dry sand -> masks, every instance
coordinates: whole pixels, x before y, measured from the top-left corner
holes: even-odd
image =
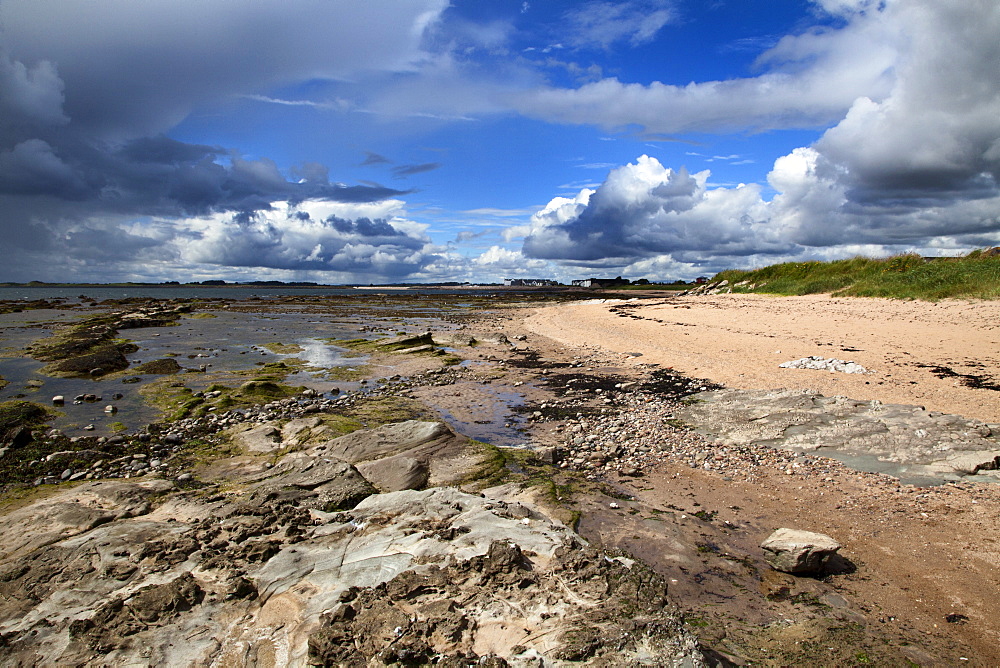
[[[540,309],[525,319],[524,328],[572,347],[594,346],[617,353],[642,353],[629,364],[656,363],[692,376],[707,378],[727,386],[746,389],[791,388],[812,389],[828,396],[841,395],[857,399],[920,405],[932,410],[963,415],[992,423],[1000,422],[1000,391],[969,386],[962,374],[1000,385],[1000,303],[945,300],[937,303],[861,298],[832,298],[826,295],[794,297],[725,294],[622,302],[581,302]],[[814,355],[854,361],[870,370],[870,374],[856,375],[810,370],[778,368],[780,363]]]

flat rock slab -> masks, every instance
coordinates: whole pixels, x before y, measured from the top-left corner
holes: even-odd
[[[337,458],[357,464],[358,471],[384,492],[454,484],[463,479],[483,456],[481,449],[466,437],[457,435],[441,422],[407,421],[353,433],[309,448],[301,453],[294,453],[288,457]]]
[[[151,510],[150,499],[173,489],[175,484],[162,480],[138,480],[134,482],[114,481],[87,482],[39,500],[27,506],[0,516],[0,534],[4,537],[0,549],[0,561],[35,550],[41,547],[91,530],[98,526],[121,518],[143,515]]]
[[[417,346],[401,349],[394,352],[397,354],[410,354],[424,352],[431,352],[435,350],[434,345],[430,344],[425,344],[423,345]]]
[[[376,488],[352,465],[341,460],[329,458],[317,458],[294,452],[280,461],[271,471],[273,475],[253,486],[254,498],[281,498],[295,501],[304,507],[329,510],[349,509],[368,496],[377,492]]]
[[[751,390],[723,389],[691,395],[693,402],[675,413],[676,418],[694,426],[698,432],[729,445],[759,445],[817,452],[832,451],[853,455],[871,456],[879,460],[912,466],[912,470],[932,475],[945,473],[960,475],[995,467],[1000,451],[1000,442],[987,424],[974,419],[930,411],[918,406],[862,401],[839,396],[829,397],[806,390]]]
[[[427,462],[403,454],[370,462],[359,464],[358,469],[361,474],[381,491],[386,492],[391,492],[422,489],[429,481],[430,470]]]
[[[253,453],[268,453],[282,448],[281,431],[275,426],[271,424],[265,424],[235,434],[234,439],[235,443],[246,450]]]
[[[322,419],[317,416],[296,418],[291,420],[281,427],[281,439],[285,442],[298,439],[311,433],[322,425]]]

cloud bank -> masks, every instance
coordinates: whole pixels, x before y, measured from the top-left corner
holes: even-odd
[[[447,0],[304,0],[231,3],[188,0],[61,0],[57,10],[34,0],[4,0],[0,13],[0,222],[7,279],[112,280],[167,277],[183,270],[216,277],[230,271],[324,280],[473,279],[508,272],[632,271],[661,277],[773,260],[907,250],[934,253],[1000,243],[1000,9],[994,0],[813,0],[818,26],[784,37],[760,55],[750,75],[715,81],[638,81],[609,77],[583,56],[645,48],[685,21],[676,4],[663,0],[587,1],[551,13],[550,33],[518,29],[532,10],[501,20],[502,9],[459,19]],[[452,171],[437,162],[395,164],[378,152],[365,151],[364,168],[384,169],[398,189],[372,182],[342,183],[316,161],[282,169],[274,159],[228,146],[180,141],[167,135],[188,115],[246,102],[290,113],[349,114],[385,123],[387,137],[403,136],[412,120],[463,124],[463,133],[500,116],[627,130],[639,136],[808,128],[820,137],[776,159],[764,183],[714,188],[708,171],[693,172],[646,156],[612,170],[600,185],[552,200],[527,220],[492,235],[450,229],[449,237],[476,254],[432,244],[429,227],[412,221],[402,198],[416,197],[402,179],[431,183]],[[290,88],[341,92],[334,103],[287,94]],[[555,84],[559,68],[589,72],[583,85]],[[463,210],[493,210],[510,202],[463,203]],[[542,52],[557,52],[567,61],[532,60]],[[434,193],[410,211],[439,204]]]
[[[710,173],[670,169],[646,156],[613,171],[595,191],[585,190],[574,200],[555,198],[527,226],[508,230],[508,238],[523,237],[523,255],[565,263],[621,267],[658,258],[718,267],[729,263],[746,265],[748,257],[845,256],[861,248],[893,253],[914,249],[931,253],[1000,243],[1000,67],[1000,5],[980,0],[958,4],[937,0],[916,2],[886,3],[884,10],[863,2],[827,2],[833,9],[862,24],[889,23],[908,36],[896,59],[894,86],[879,100],[864,96],[855,99],[844,117],[811,146],[799,148],[778,159],[766,179],[777,195],[765,202],[759,185],[712,189],[706,186]]]
[[[221,257],[233,265],[280,269],[324,268],[337,272],[358,271],[360,275],[402,276],[421,265],[412,253],[426,241],[394,233],[370,234],[372,222],[283,219],[274,202],[295,207],[309,202],[380,203],[411,192],[375,185],[352,185],[331,181],[324,166],[306,163],[285,174],[268,157],[245,157],[236,148],[180,142],[163,135],[199,106],[264,93],[277,84],[312,78],[331,79],[412,70],[425,55],[420,45],[426,31],[447,7],[446,0],[375,0],[364,4],[307,0],[286,3],[268,0],[242,5],[184,0],[108,0],[97,5],[86,0],[65,0],[54,7],[27,0],[10,0],[0,5],[0,22],[4,27],[0,49],[0,232],[4,235],[8,277],[23,280],[38,277],[40,257],[66,255],[63,281],[99,271],[98,263],[122,262],[122,273],[151,262],[170,272],[173,261],[218,262]],[[172,241],[199,234],[200,251],[182,251]],[[190,221],[218,221],[206,228]],[[422,164],[406,174],[433,169]]]

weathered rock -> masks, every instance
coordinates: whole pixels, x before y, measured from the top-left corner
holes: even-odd
[[[435,440],[453,436],[453,432],[443,422],[427,422],[412,420],[387,425],[371,430],[357,431],[325,443],[327,454],[351,463],[373,460],[399,453]]]
[[[424,352],[431,352],[435,350],[434,344],[424,344],[426,345],[412,346],[414,347],[405,348],[395,351],[398,354],[410,354]]]
[[[35,550],[2,563],[0,609],[5,663],[29,665],[275,665],[419,663],[431,654],[446,659],[440,665],[464,665],[489,656],[477,665],[558,665],[558,661],[590,661],[603,665],[638,665],[654,655],[658,665],[703,666],[696,644],[667,598],[665,581],[637,564],[630,568],[583,546],[567,527],[536,516],[528,523],[504,516],[502,503],[449,488],[371,496],[348,513],[307,512],[278,499],[211,500],[199,495],[175,495],[147,516],[118,519],[68,537],[35,545]],[[102,489],[87,483],[47,501],[60,505],[73,502],[79,489]]]
[[[175,374],[183,370],[180,365],[174,358],[164,358],[141,364],[134,369],[136,373],[153,375],[168,374]]]
[[[281,431],[273,425],[268,424],[252,428],[248,430],[237,433],[234,437],[234,442],[248,451],[255,453],[268,453],[282,448],[281,435]]]
[[[421,489],[428,483],[430,472],[427,462],[403,455],[398,455],[358,465],[358,471],[381,491],[390,492]]]
[[[334,459],[316,459],[298,452],[285,458],[269,471],[274,475],[254,486],[256,498],[285,498],[306,507],[330,511],[351,509],[362,500],[377,492],[376,488],[358,472],[355,467],[343,461]]]
[[[840,396],[828,397],[806,390],[748,390],[725,389],[693,394],[697,401],[676,411],[674,417],[687,424],[697,425],[696,431],[726,445],[760,445],[818,452],[835,451],[853,455],[873,456],[878,458],[880,470],[885,471],[889,463],[901,464],[899,476],[943,475],[955,478],[961,473],[990,467],[989,463],[1000,451],[1000,442],[988,425],[974,419],[929,411],[917,406],[855,400]]]
[[[949,469],[962,475],[972,475],[985,470],[996,470],[1000,461],[1000,450],[987,450],[989,451],[966,452],[950,456],[942,462],[934,466],[945,470]]]
[[[381,347],[391,347],[399,349],[408,348],[425,345],[433,345],[434,343],[431,332],[427,332],[417,335],[409,335],[378,341],[377,344]]]
[[[150,511],[149,498],[173,489],[173,484],[166,481],[151,480],[140,482],[90,482],[52,497],[41,499],[30,505],[0,516],[0,535],[5,536],[0,546],[0,561],[81,533],[87,532],[118,517],[130,517],[143,514]]]
[[[280,433],[283,442],[302,440],[301,437],[311,435],[311,432],[322,425],[322,420],[318,417],[305,417],[294,419],[282,426]]]
[[[434,341],[448,345],[468,347],[473,346],[477,344],[477,339],[470,334],[449,332],[441,333],[435,332],[433,336]]]
[[[761,543],[760,547],[764,550],[766,561],[777,570],[788,573],[803,575],[814,574],[820,571],[830,557],[842,547],[832,538],[824,534],[785,528],[777,530]]]
[[[863,374],[868,373],[868,369],[857,363],[852,361],[846,361],[835,358],[824,358],[821,356],[812,356],[786,362],[778,365],[781,368],[820,370],[850,374]]]

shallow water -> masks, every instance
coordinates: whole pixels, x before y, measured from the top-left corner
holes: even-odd
[[[500,391],[485,385],[477,385],[474,399],[467,399],[475,408],[476,419],[469,421],[458,416],[449,409],[446,401],[436,400],[434,396],[422,397],[422,401],[441,415],[443,420],[463,435],[479,441],[500,447],[515,447],[525,445],[528,440],[522,430],[525,424],[524,418],[512,410],[525,404],[524,396],[516,392]],[[462,384],[456,384],[448,389],[449,392],[461,392]]]
[[[931,475],[924,472],[921,467],[885,461],[871,455],[862,455],[843,452],[828,448],[803,453],[809,456],[822,456],[837,460],[857,471],[886,474],[899,479],[900,483],[924,487],[940,485],[948,482],[962,480],[973,480],[989,482],[996,482],[996,478],[988,478],[981,476],[970,478],[968,476],[939,474]]]
[[[119,330],[120,336],[134,342],[140,349],[128,356],[132,368],[144,362],[172,356],[182,367],[196,369],[205,364],[207,373],[180,373],[174,376],[195,391],[200,390],[215,382],[238,384],[248,379],[246,373],[263,364],[293,358],[304,361],[308,368],[289,377],[289,382],[324,392],[356,390],[357,383],[330,381],[323,378],[326,369],[361,364],[366,359],[322,340],[362,337],[357,324],[319,317],[314,313],[284,312],[280,314],[232,312],[220,309],[182,318],[177,326]],[[0,321],[0,374],[9,384],[0,391],[0,400],[23,398],[51,406],[52,396],[61,395],[67,399],[50,425],[65,430],[68,435],[83,435],[87,425],[94,425],[93,435],[112,434],[112,423],[119,423],[131,431],[157,419],[158,411],[146,403],[138,390],[163,375],[140,375],[126,371],[124,377],[93,380],[54,378],[38,373],[45,363],[21,356],[26,345],[49,334],[47,323],[59,323],[82,317],[81,312],[45,310],[6,315]],[[302,352],[283,354],[271,352],[265,346],[270,343],[298,344]],[[74,404],[74,396],[92,394],[102,398],[98,402]],[[114,414],[104,413],[106,405],[114,405],[118,410]],[[122,383],[123,378],[141,378],[137,383]],[[114,394],[123,394],[120,399],[112,399]]]

